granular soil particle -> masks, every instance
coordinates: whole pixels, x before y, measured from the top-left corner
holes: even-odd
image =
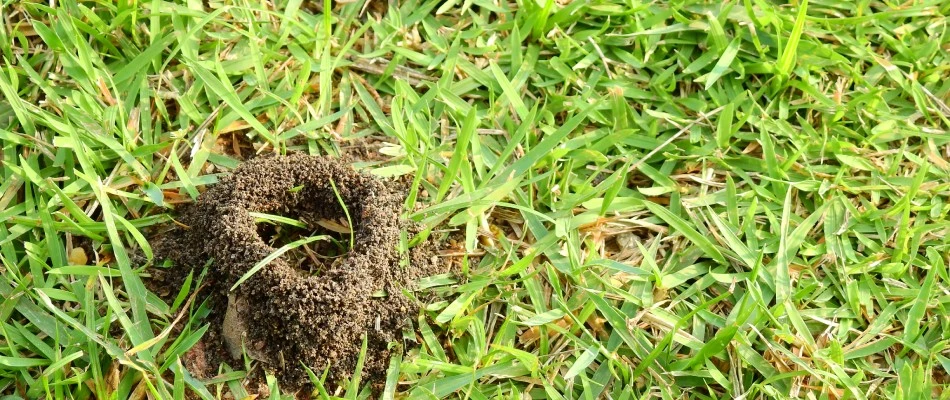
[[[197,376],[212,377],[221,361],[234,361],[242,348],[276,374],[283,388],[307,388],[309,380],[305,365],[318,375],[329,366],[332,378],[348,377],[354,371],[365,334],[368,346],[363,373],[364,379],[379,382],[388,366],[390,343],[399,341],[402,329],[418,311],[417,306],[402,294],[417,278],[443,272],[431,242],[422,243],[403,255],[397,250],[401,231],[408,230],[410,236],[417,228],[400,220],[406,190],[399,185],[354,170],[338,159],[298,154],[257,158],[244,163],[200,196],[196,203],[183,208],[176,219],[183,225],[160,235],[154,246],[158,260],[171,260],[173,266],[166,270],[155,268],[150,286],[175,289],[193,269],[196,275],[211,260],[202,291],[209,296],[211,330],[204,336],[198,353],[187,356]],[[319,221],[346,221],[346,215],[331,185],[332,180],[352,219],[354,242],[348,253],[322,262],[310,256],[310,268],[299,267],[290,252],[283,254],[230,292],[230,288],[253,266],[276,250],[265,240],[251,212],[281,215],[304,222],[312,233],[321,234]],[[338,234],[341,240],[349,240],[349,234]]]

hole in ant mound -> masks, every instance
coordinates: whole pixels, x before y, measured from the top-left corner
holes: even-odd
[[[342,261],[351,249],[350,244],[351,237],[349,224],[346,218],[328,218],[279,215],[251,213],[255,218],[257,233],[264,243],[276,250],[284,246],[292,247],[280,256],[302,276],[319,276]]]

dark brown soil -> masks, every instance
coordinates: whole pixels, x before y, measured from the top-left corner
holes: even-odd
[[[400,341],[402,328],[417,314],[417,306],[402,294],[417,278],[442,272],[431,243],[416,246],[405,255],[397,251],[401,232],[415,230],[400,219],[405,197],[400,185],[358,172],[336,159],[295,154],[260,158],[248,161],[200,196],[198,202],[183,209],[177,219],[183,226],[163,234],[154,245],[159,260],[173,260],[172,269],[155,271],[152,286],[173,286],[193,268],[196,274],[211,260],[203,292],[212,299],[211,327],[190,367],[208,371],[191,371],[199,376],[214,376],[220,361],[226,361],[237,345],[278,375],[282,387],[307,388],[309,381],[304,364],[319,376],[329,366],[332,378],[343,378],[354,372],[364,335],[368,337],[368,350],[363,376],[371,381],[383,378],[390,354],[389,343]],[[326,231],[327,222],[345,227],[346,216],[331,186],[331,179],[340,192],[355,227],[352,248],[324,258],[329,241],[314,250],[287,252],[230,292],[240,277],[283,243],[318,234],[329,234],[347,246],[350,234]],[[261,228],[249,212],[273,214],[298,219],[309,226],[296,232],[283,228]],[[281,237],[283,233],[291,232],[298,237]]]

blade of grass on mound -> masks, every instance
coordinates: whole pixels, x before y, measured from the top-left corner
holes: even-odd
[[[330,183],[337,201],[340,206],[343,210],[347,221],[347,225],[349,233],[350,238],[349,243],[349,250],[352,251],[355,244],[354,234],[354,225],[348,208],[346,204],[343,200],[337,187],[334,181],[331,177],[330,179]]]
[[[332,240],[328,235],[318,235],[297,240],[282,246],[258,262],[238,279],[228,291],[233,291],[242,283],[254,275],[272,261],[278,258],[288,251],[301,246],[320,240]]]
[[[267,221],[271,221],[275,223],[284,224],[300,228],[308,228],[307,224],[306,224],[299,220],[286,217],[278,215],[261,213],[255,212],[249,212],[249,215],[255,218],[256,222]]]

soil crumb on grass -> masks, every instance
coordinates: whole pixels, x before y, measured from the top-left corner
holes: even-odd
[[[406,254],[399,253],[400,232],[409,231],[410,238],[415,228],[400,220],[406,193],[402,186],[355,170],[338,159],[297,154],[259,158],[248,161],[200,196],[197,202],[184,208],[177,218],[184,226],[162,234],[154,246],[158,260],[172,260],[173,268],[155,271],[152,286],[166,286],[174,296],[178,284],[194,269],[196,277],[211,259],[202,295],[211,297],[210,329],[189,366],[207,371],[191,371],[199,376],[212,377],[222,360],[238,366],[242,350],[276,373],[283,387],[304,388],[310,383],[304,364],[318,376],[329,366],[333,378],[345,377],[354,372],[365,334],[368,342],[363,378],[378,382],[385,374],[390,354],[389,343],[400,341],[402,329],[417,314],[417,306],[401,293],[418,278],[443,272],[431,242],[416,246]],[[320,240],[285,253],[231,291],[231,287],[256,264],[284,244],[317,235],[326,235],[333,240]],[[261,227],[260,216],[253,213],[276,215],[302,222],[295,227]],[[352,244],[348,230],[347,212],[354,228]],[[291,232],[295,237],[280,237],[282,232]],[[347,209],[343,209],[331,181]]]

